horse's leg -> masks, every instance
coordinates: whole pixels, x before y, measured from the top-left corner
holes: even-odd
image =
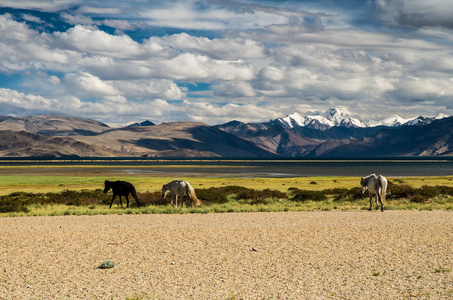
[[[378,192],[376,192],[375,198],[376,210],[379,210],[378,197]]]
[[[370,206],[369,211],[373,210],[372,209],[372,194],[371,193],[369,194],[370,198]]]
[[[175,207],[175,203],[174,205],[173,201],[174,200],[173,197],[171,197],[171,204],[174,208]]]
[[[380,207],[382,213],[384,211],[383,204],[380,193],[378,193],[376,197],[376,203],[378,198],[379,199]]]
[[[111,208],[114,200],[116,196],[116,194],[113,194],[113,195],[110,206],[109,205],[109,210]]]
[[[175,196],[176,200],[176,206],[175,206],[177,209],[178,205],[178,195]]]
[[[126,207],[130,206],[129,205],[129,202],[128,195],[125,196],[127,202],[127,206]]]

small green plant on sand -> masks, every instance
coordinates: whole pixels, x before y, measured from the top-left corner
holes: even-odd
[[[380,276],[381,273],[378,271],[373,271],[372,274],[374,276]]]
[[[114,268],[115,266],[114,262],[113,262],[109,260],[108,261],[104,261],[99,267],[101,269],[103,269]]]
[[[435,273],[446,273],[451,272],[451,269],[449,268],[447,268],[439,266],[439,267],[435,269]]]

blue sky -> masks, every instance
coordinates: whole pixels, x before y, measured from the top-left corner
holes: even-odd
[[[48,113],[63,114],[94,119],[115,126],[146,120],[158,123],[169,121],[199,121],[212,125],[234,120],[249,122],[265,121],[295,112],[323,111],[333,105],[365,120],[379,120],[395,113],[405,118],[419,115],[433,116],[439,113],[453,114],[453,7],[450,0],[376,0],[236,1],[222,0],[200,1],[192,0],[154,1],[138,0],[126,1],[40,0],[1,0],[0,8],[0,115],[24,116]]]

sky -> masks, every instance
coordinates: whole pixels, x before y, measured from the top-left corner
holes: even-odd
[[[45,114],[61,114],[98,120],[114,127],[149,120],[157,124],[174,121],[195,121],[215,125],[234,120],[245,122],[264,122],[296,112],[303,114],[335,107],[364,120],[379,120],[395,114],[405,117],[434,116],[440,113],[453,114],[453,7],[450,0],[300,0],[287,1],[265,0],[173,0],[167,1],[125,0],[0,0],[0,116],[27,116]]]

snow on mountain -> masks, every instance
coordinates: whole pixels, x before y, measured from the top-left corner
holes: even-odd
[[[395,115],[392,116],[379,121],[369,121],[367,125],[370,127],[383,126],[389,126],[391,127],[396,126],[400,126],[408,122],[412,121],[417,118],[411,118],[405,119],[395,114]]]
[[[441,113],[434,117],[425,117],[421,116],[409,118],[403,118],[395,114],[394,115],[379,121],[372,120],[365,122],[355,118],[350,117],[347,113],[337,108],[330,107],[326,112],[310,112],[304,115],[302,115],[296,112],[285,117],[276,119],[272,122],[289,129],[296,127],[305,127],[325,131],[335,126],[351,128],[358,128],[382,126],[386,126],[393,127],[397,126],[426,125],[431,123],[432,121],[449,117],[451,116],[449,115]]]
[[[394,115],[388,118],[378,121],[370,121],[366,124],[370,127],[381,126],[389,126],[393,127],[396,126],[400,126],[425,125],[430,124],[432,121],[441,119],[451,117],[450,115],[440,113],[434,117],[426,117],[420,116],[406,119],[399,116],[398,115]]]
[[[330,107],[327,111],[323,112],[314,112],[302,115],[297,112],[289,115],[284,118],[279,118],[274,121],[279,124],[286,128],[293,128],[298,126],[303,127],[311,128],[321,130],[326,130],[330,128],[335,126],[350,127],[367,127],[364,123],[358,119],[352,118],[346,113],[337,108]]]
[[[289,115],[284,118],[282,118],[276,119],[280,122],[286,127],[291,128],[299,126],[305,126],[306,118],[298,113],[296,112],[294,113]]]
[[[452,116],[447,114],[441,113],[438,114],[433,118],[437,120],[440,119],[451,117]]]

